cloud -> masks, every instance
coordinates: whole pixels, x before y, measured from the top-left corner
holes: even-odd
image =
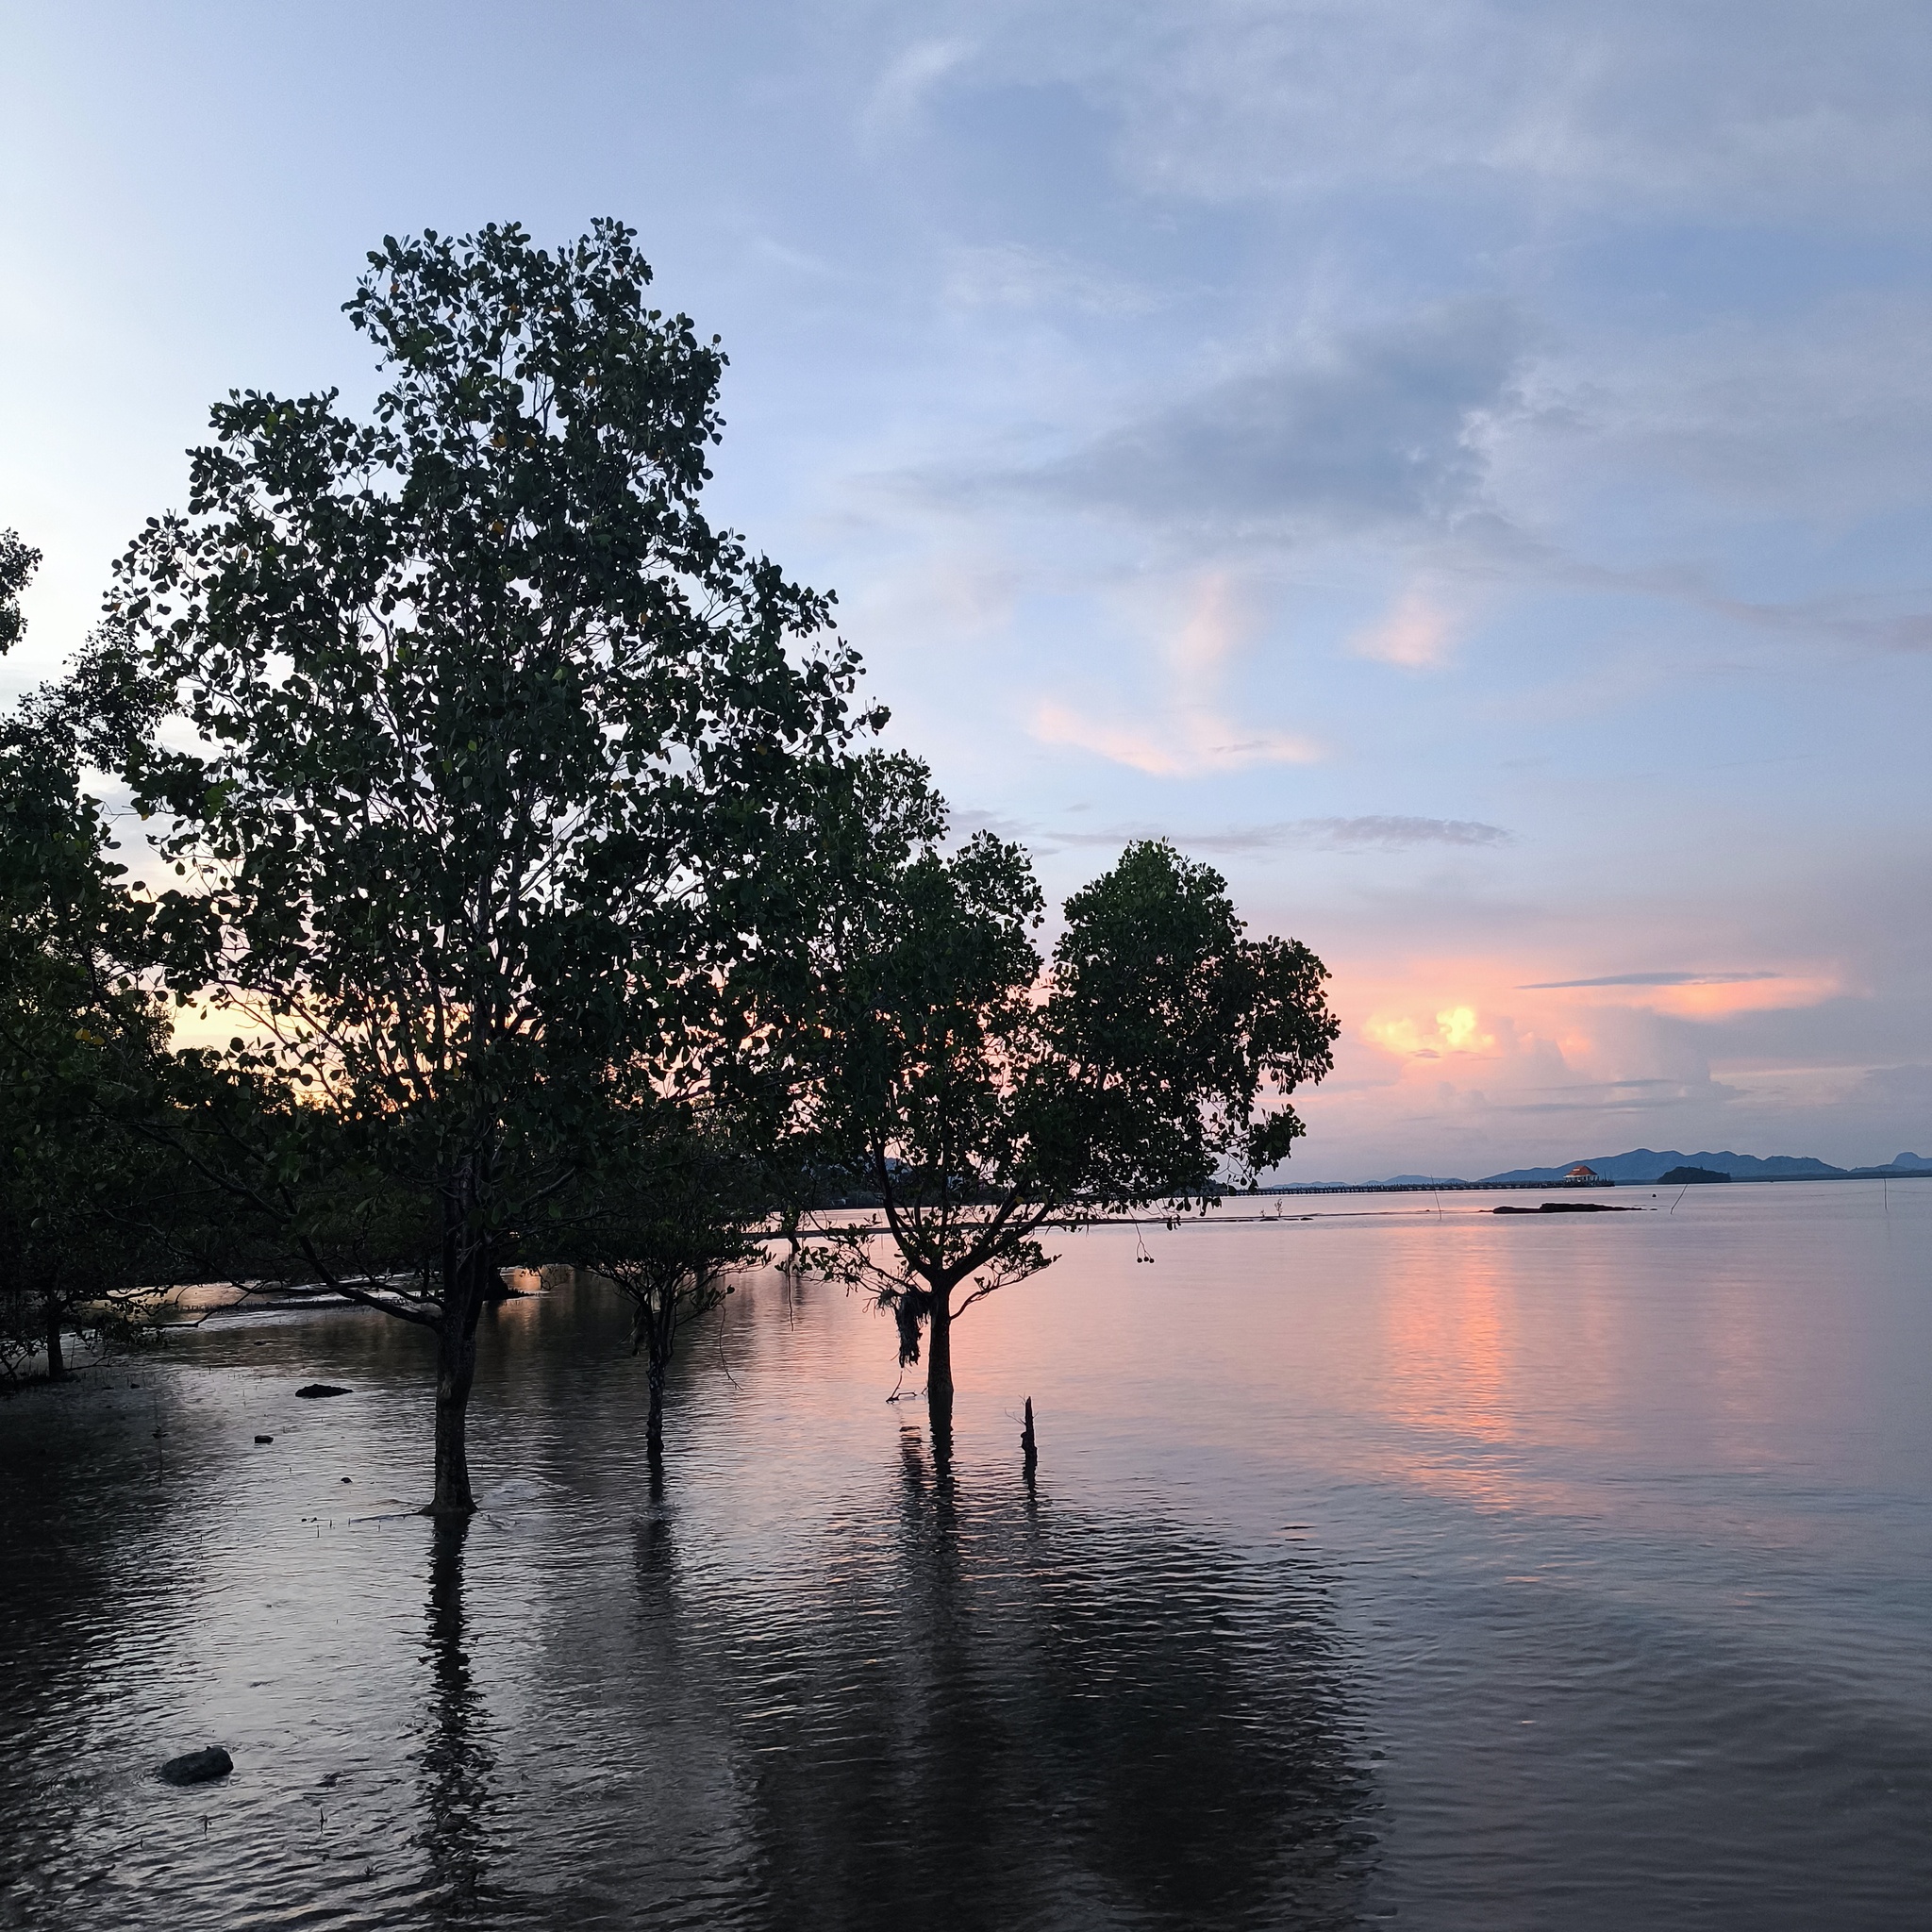
[[[1006,487],[1171,526],[1229,534],[1431,523],[1453,519],[1478,501],[1484,475],[1477,419],[1504,408],[1523,353],[1523,331],[1512,308],[1497,300],[1470,299],[1432,306],[1399,323],[1303,343],[1270,364],[1241,372],[1106,433],[1058,461],[1000,478]]]
[[[1424,8],[1407,0],[1064,0],[1050,8],[1000,0],[941,0],[920,11],[931,33],[973,36],[979,80],[1069,85],[1116,121],[1115,164],[1149,194],[1238,208],[1264,201],[1291,208],[1351,188],[1362,198],[1349,212],[1359,225],[1390,193],[1438,205],[1523,204],[1542,228],[1572,219],[1858,223],[1925,220],[1923,184],[1932,166],[1919,0],[1863,0],[1856,7],[1822,8],[1813,0],[1709,0],[1701,8],[1641,0],[1607,9],[1598,0],[1442,0]],[[891,63],[896,70],[942,42],[929,42]]]
[[[1394,850],[1428,844],[1468,847],[1495,846],[1510,842],[1513,837],[1507,829],[1481,822],[1401,816],[1367,816],[1353,818],[1310,819],[1290,822],[1280,829],[1295,841],[1328,844],[1344,849],[1374,847]]]
[[[1817,1005],[1844,991],[1841,975],[1828,971],[1800,974],[1756,970],[1714,973],[1663,972],[1606,975],[1561,981],[1520,984],[1513,990],[1546,991],[1623,991],[1638,995],[1638,1006],[1684,1019],[1711,1022],[1752,1011],[1778,1011]]]
[[[1729,316],[1689,333],[1673,331],[1598,353],[1574,399],[1580,415],[1597,428],[1598,456],[1651,477],[1677,479],[1689,493],[1751,513],[1797,514],[1835,526],[1846,517],[1928,496],[1924,453],[1932,420],[1932,305],[1923,296],[1859,291],[1807,304],[1800,315]],[[1554,361],[1544,379],[1555,392],[1566,365]]]
[[[1321,746],[1306,736],[1251,727],[1227,716],[1219,699],[1225,673],[1252,621],[1230,576],[1221,572],[1207,572],[1195,581],[1189,613],[1161,649],[1169,689],[1155,709],[1163,721],[1158,727],[1091,713],[1057,700],[1042,701],[1034,711],[1030,730],[1039,741],[1081,749],[1154,776],[1183,776],[1237,770],[1256,764],[1313,762],[1324,755]]]
[[[1499,1043],[1497,1033],[1487,1029],[1482,1017],[1473,1005],[1459,1004],[1439,1010],[1433,1016],[1433,1024],[1406,1015],[1372,1015],[1361,1024],[1362,1036],[1387,1053],[1418,1059],[1441,1059],[1448,1055],[1495,1056]]]
[[[861,120],[868,129],[876,133],[901,128],[915,117],[929,95],[974,54],[973,42],[962,38],[922,41],[902,51],[887,64],[874,87]]]
[[[1333,189],[1339,178],[1466,201],[1530,196],[1545,223],[1570,211],[1786,221],[1827,216],[1851,198],[1861,216],[1911,210],[1932,159],[1921,59],[1901,56],[1921,42],[1924,15],[1912,0],[1875,0],[1855,8],[1824,8],[1797,0],[1722,0],[1694,10],[1655,0],[1607,9],[1590,0],[1549,0],[1531,9],[1508,0],[1448,0],[1424,9],[1397,0],[1166,0],[1136,9],[1108,8],[1109,57],[1086,63],[1126,113],[1124,155],[1148,185],[1216,201],[1302,200]]]
[[[1202,709],[1182,712],[1161,730],[1084,715],[1062,704],[1047,701],[1036,708],[1031,724],[1032,735],[1042,743],[1077,748],[1155,776],[1183,776],[1237,770],[1258,763],[1313,762],[1324,755],[1312,740],[1282,733],[1242,733],[1240,727],[1216,713]]]
[[[1349,850],[1405,850],[1420,846],[1494,847],[1511,842],[1513,835],[1504,828],[1474,821],[1392,816],[1300,819],[1215,830],[1180,832],[1149,824],[1120,824],[1089,830],[1046,830],[991,814],[973,814],[969,821],[1010,839],[1036,833],[1059,846],[1109,847],[1151,838],[1169,838],[1184,851],[1221,854],[1259,853],[1291,846]]]
[[[1436,669],[1445,664],[1454,637],[1454,622],[1447,611],[1419,590],[1406,591],[1382,622],[1357,634],[1348,644],[1352,655],[1412,669]]]
[[[1911,1151],[1932,1158],[1932,1066],[1920,1064],[1867,1068],[1844,1096],[1851,1109],[1867,1120],[1884,1120],[1889,1129],[1878,1130],[1898,1142],[1890,1152]]]
[[[958,247],[950,256],[943,287],[945,301],[958,307],[1026,310],[1069,309],[1105,316],[1141,315],[1159,307],[1160,297],[1149,286],[1084,262],[1063,253],[1012,242]]]
[[[1711,973],[1668,972],[1625,974],[1552,982],[1526,983],[1516,990],[1547,991],[1607,987],[1665,987],[1724,985],[1779,979],[1785,976],[1770,970]]]

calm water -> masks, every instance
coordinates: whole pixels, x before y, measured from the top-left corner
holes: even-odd
[[[972,1311],[958,1328],[960,1441],[949,1479],[934,1469],[920,1404],[895,1404],[891,1326],[825,1285],[753,1278],[678,1366],[664,1491],[653,1496],[641,1450],[641,1373],[601,1291],[565,1286],[502,1309],[485,1338],[472,1452],[486,1510],[456,1533],[405,1513],[427,1492],[425,1349],[406,1325],[350,1311],[208,1324],[150,1358],[0,1405],[0,1925],[48,1928],[432,1925],[795,1927],[1258,1926],[1895,1928],[1932,1921],[1932,1183],[1692,1190],[1674,1213],[1496,1219],[1466,1198],[1350,1197],[1310,1220],[1152,1229],[1070,1238],[1056,1270]],[[153,1776],[161,1757],[211,1740],[236,1757],[224,1785],[175,1791]],[[1038,1488],[1021,1481],[1016,1413],[1030,1393],[1041,1418]],[[354,1391],[325,1404],[292,1395],[318,1374]]]

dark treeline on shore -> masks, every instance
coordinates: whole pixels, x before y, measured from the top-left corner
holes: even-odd
[[[1205,1197],[1284,1158],[1302,1129],[1289,1096],[1328,1071],[1334,1033],[1320,960],[1297,941],[1248,939],[1217,874],[1149,841],[1065,904],[1059,938],[1042,956],[1043,901],[1025,851],[983,833],[958,842],[922,763],[885,746],[827,597],[802,586],[701,511],[724,356],[685,318],[654,308],[631,231],[607,221],[561,250],[537,249],[517,226],[383,242],[344,310],[375,348],[385,382],[367,421],[344,415],[335,395],[230,394],[191,461],[186,508],[149,519],[116,564],[100,622],[64,675],[0,719],[0,1374],[63,1373],[63,1337],[138,1339],[182,1283],[309,1284],[433,1333],[436,1511],[473,1507],[464,1434],[480,1313],[517,1264],[575,1262],[625,1294],[647,1374],[646,1442],[658,1452],[664,1372],[678,1337],[777,1236],[789,1260],[861,1287],[892,1317],[901,1363],[923,1362],[938,1453],[951,1432],[953,1322],[977,1300],[1048,1265],[1043,1225]],[[35,552],[0,536],[0,649],[16,642]],[[124,853],[100,797],[125,798],[146,831]],[[816,1218],[848,1199],[872,1205],[862,1227]]]

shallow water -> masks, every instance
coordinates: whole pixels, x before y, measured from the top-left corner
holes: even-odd
[[[363,1311],[212,1322],[152,1357],[0,1404],[0,1924],[14,1926],[1268,1926],[1891,1928],[1923,1922],[1932,1891],[1932,1184],[1840,1184],[1616,1193],[1643,1214],[1493,1218],[1487,1196],[1281,1202],[1291,1218],[1071,1236],[1055,1270],[973,1310],[958,1327],[959,1439],[949,1476],[935,1470],[917,1402],[895,1403],[891,1325],[826,1285],[758,1275],[689,1344],[675,1379],[666,1486],[654,1497],[641,1451],[641,1374],[603,1291],[561,1285],[491,1317],[472,1429],[483,1514],[455,1532],[408,1513],[428,1490],[425,1338]],[[212,1740],[234,1754],[230,1779],[179,1791],[155,1779],[161,1757]],[[1041,1419],[1038,1485],[1021,1480],[1016,1416],[1030,1393]],[[317,1376],[354,1391],[326,1403],[294,1399]]]

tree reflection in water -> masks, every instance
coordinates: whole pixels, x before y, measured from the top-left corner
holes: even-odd
[[[658,1923],[791,1932],[1109,1926],[1333,1928],[1357,1924],[1374,1854],[1374,1790],[1363,1764],[1346,1658],[1323,1584],[1293,1555],[1246,1552],[1168,1520],[1064,1506],[1007,1474],[936,1467],[918,1430],[906,1429],[891,1479],[794,1534],[735,1544],[657,1481],[629,1528],[627,1617],[579,1571],[549,1653],[562,1666],[537,1693],[530,1737],[498,1736],[478,1703],[466,1644],[463,1523],[436,1527],[428,1613],[428,1721],[418,1760],[426,1890],[446,1924],[599,1927]]]
[[[448,1923],[462,1923],[485,1898],[489,1840],[490,1774],[493,1761],[480,1713],[465,1636],[463,1565],[471,1518],[433,1518],[425,1654],[428,1684],[427,1710],[417,1759],[421,1798],[420,1826],[415,1840],[426,1857],[427,1901],[442,1907]]]
[[[915,1923],[930,1931],[1111,1924],[1335,1927],[1357,1923],[1373,1853],[1373,1790],[1352,1734],[1342,1655],[1321,1591],[1284,1558],[1248,1558],[1159,1520],[1110,1520],[1010,1491],[972,1496],[905,1430],[896,1506],[840,1524],[824,1578],[735,1651],[741,1780],[754,1850],[748,1923],[836,1928]]]

